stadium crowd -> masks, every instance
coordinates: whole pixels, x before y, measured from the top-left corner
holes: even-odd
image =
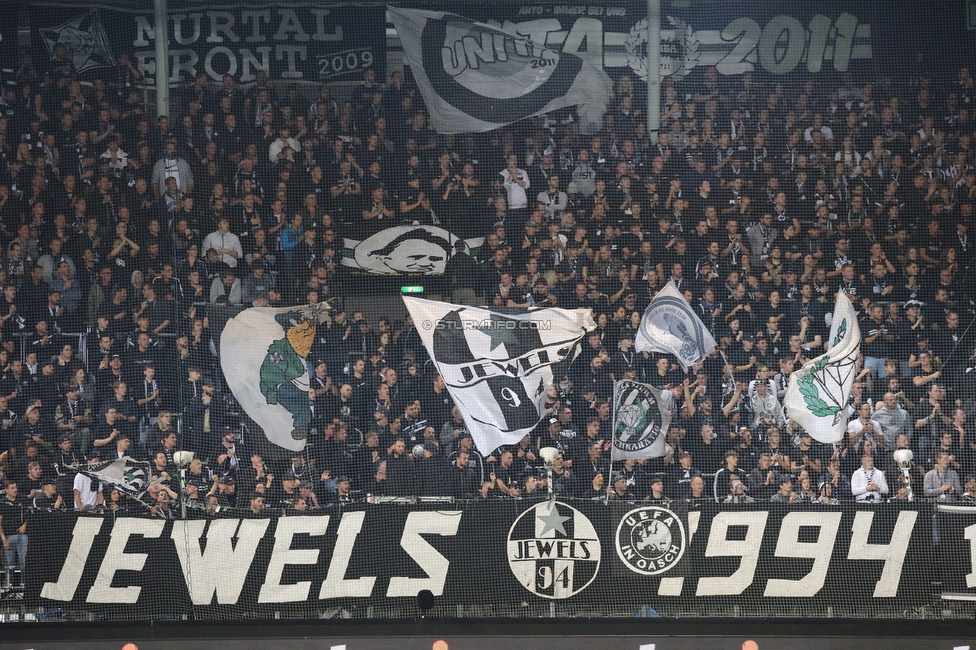
[[[35,64],[25,51],[4,79],[0,105],[0,336],[0,459],[4,489],[0,514],[8,565],[21,553],[28,509],[108,510],[168,518],[233,509],[301,511],[343,506],[371,495],[509,499],[549,493],[578,498],[797,502],[908,499],[905,477],[891,458],[895,449],[911,448],[914,497],[976,504],[976,331],[972,331],[976,242],[968,240],[976,197],[974,83],[968,69],[919,64],[901,76],[760,80],[751,73],[725,78],[704,66],[689,83],[664,82],[661,133],[649,138],[641,92],[629,77],[619,78],[601,133],[583,137],[569,110],[529,119],[484,135],[438,136],[415,89],[395,70],[385,85],[368,69],[348,100],[270,80],[262,71],[246,90],[229,74],[216,84],[203,72],[173,100],[173,116],[153,116],[142,102],[141,75],[126,56],[91,85],[80,84],[63,45],[51,61]],[[345,291],[369,292],[370,280],[344,276],[342,239],[360,240],[392,225],[439,225],[461,239],[427,261],[443,270],[443,294],[458,304],[590,308],[598,325],[569,371],[548,393],[548,416],[517,445],[478,450],[408,318],[367,318],[342,306]],[[241,438],[241,415],[218,364],[221,329],[241,308],[316,304],[330,299],[333,312],[309,353],[311,415],[307,451],[290,458],[268,455]],[[836,293],[847,292],[860,312],[863,356],[848,405],[848,438],[827,446],[790,427],[782,404],[791,371],[823,352]],[[676,399],[665,458],[609,463],[612,381],[630,377],[671,391]],[[686,374],[670,356],[634,352],[634,336],[649,300],[670,280],[682,291],[720,345]],[[149,461],[153,480],[143,504],[70,469],[127,455]],[[539,456],[542,446],[559,450],[550,477]],[[175,454],[194,451],[188,467],[177,467]]]

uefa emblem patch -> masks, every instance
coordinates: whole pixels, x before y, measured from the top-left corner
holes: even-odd
[[[645,506],[631,510],[622,517],[615,534],[615,546],[618,557],[633,572],[644,575],[658,575],[669,571],[679,562],[685,551],[687,544],[687,536],[684,524],[677,514],[667,508],[655,506]]]
[[[508,561],[513,574],[526,589],[538,596],[554,600],[568,598],[579,593],[592,583],[597,576],[601,560],[601,545],[594,526],[581,512],[561,502],[545,501],[537,504],[524,512],[515,520],[508,535],[507,550]]]

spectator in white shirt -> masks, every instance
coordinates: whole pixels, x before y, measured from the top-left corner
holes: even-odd
[[[528,207],[528,199],[526,191],[530,188],[530,182],[527,172],[523,169],[518,168],[518,157],[514,154],[510,154],[507,159],[507,167],[498,174],[503,178],[502,184],[507,192],[508,198],[508,210],[516,210]]]
[[[857,502],[880,503],[889,492],[889,488],[883,471],[875,468],[873,456],[865,455],[862,459],[862,466],[854,472],[851,479],[851,490]]]
[[[73,485],[74,504],[77,511],[89,511],[104,503],[103,487],[100,483],[80,472],[76,474]],[[96,457],[92,462],[98,462]]]
[[[208,234],[203,243],[203,250],[206,251],[212,248],[217,252],[221,260],[232,268],[236,268],[239,259],[243,254],[242,247],[238,236],[230,232],[230,226],[229,219],[225,217],[221,217],[218,223],[218,230]]]

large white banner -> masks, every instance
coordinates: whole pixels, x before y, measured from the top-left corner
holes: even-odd
[[[388,11],[402,42],[404,52],[438,133],[462,133],[490,131],[524,118],[576,104],[581,128],[584,133],[594,133],[602,127],[602,117],[613,93],[612,82],[606,73],[573,54],[559,52],[516,32],[512,32],[445,12],[401,9],[390,6]]]

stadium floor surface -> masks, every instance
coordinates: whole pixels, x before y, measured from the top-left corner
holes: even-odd
[[[0,626],[0,650],[121,650],[126,643],[133,643],[141,650],[390,650],[483,650],[501,648],[508,650],[945,650],[976,649],[976,621],[962,620],[730,619],[630,619],[438,620],[256,621],[184,621],[147,624],[91,623],[13,623]]]

